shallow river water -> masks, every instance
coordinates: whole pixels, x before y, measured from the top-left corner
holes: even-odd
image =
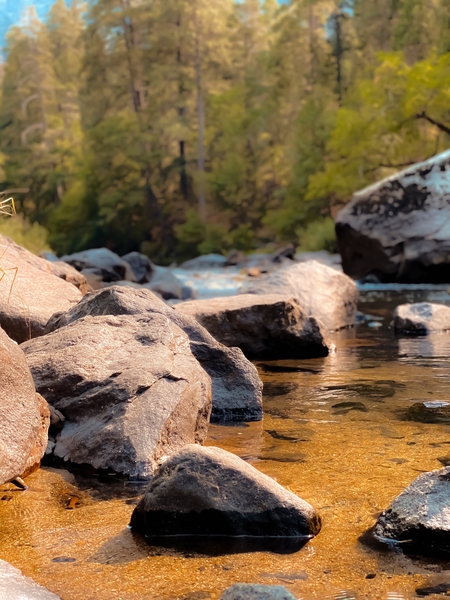
[[[393,307],[400,302],[428,299],[450,304],[450,294],[444,289],[411,292],[365,291],[360,306],[361,312],[372,315],[354,328],[335,334],[336,351],[327,358],[301,361],[257,362],[264,385],[264,421],[240,427],[211,426],[207,443],[234,452],[318,508],[324,520],[321,533],[296,553],[289,548],[253,549],[222,547],[168,549],[150,546],[127,529],[130,515],[142,490],[130,483],[90,479],[61,470],[44,467],[27,479],[29,491],[18,491],[8,484],[0,487],[0,556],[66,600],[120,600],[157,599],[216,600],[226,587],[237,581],[284,585],[298,598],[349,598],[392,599],[417,598],[416,589],[450,581],[450,563],[436,558],[423,559],[405,555],[398,549],[367,544],[361,537],[372,527],[380,511],[420,473],[450,464],[450,424],[408,420],[407,411],[413,404],[431,400],[450,400],[450,335],[441,334],[420,338],[397,338],[388,327]]]

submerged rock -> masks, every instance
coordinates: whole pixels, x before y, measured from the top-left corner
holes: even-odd
[[[122,280],[135,281],[135,277],[130,265],[127,261],[120,258],[117,254],[106,248],[95,248],[68,255],[61,256],[61,260],[71,265],[79,271],[89,269],[101,277],[104,282],[112,282]]]
[[[297,358],[327,356],[331,344],[323,327],[313,318],[306,315],[296,299],[273,294],[265,295],[243,295],[187,302],[176,305],[176,310],[195,319],[208,330],[215,339],[229,347],[239,347],[247,357],[274,358]]]
[[[321,519],[313,507],[238,457],[219,448],[189,445],[170,457],[159,469],[133,513],[130,524],[133,529],[148,536],[185,535],[268,536],[313,536],[320,532]]]
[[[46,406],[36,392],[32,377],[22,350],[0,328],[0,480],[0,484],[27,474],[38,464],[45,451],[49,421],[49,416],[46,412]]]
[[[339,212],[336,219],[336,231],[344,272],[358,280],[372,272],[383,282],[399,281],[404,282],[450,282],[450,237],[449,233],[450,211],[450,151],[446,151],[424,162],[418,163],[354,194],[352,201]]]
[[[231,586],[224,591],[219,600],[295,600],[295,596],[283,586],[273,585],[273,586],[257,584],[245,584],[239,583]]]
[[[129,477],[145,479],[151,477],[161,459],[186,444],[203,441],[206,436],[211,408],[211,386],[209,378],[190,351],[189,340],[185,333],[165,316],[158,314],[143,314],[134,316],[87,316],[43,337],[27,342],[23,346],[37,389],[65,418],[53,449],[53,456],[73,463],[90,465],[96,469],[107,469]]]
[[[123,315],[160,314],[167,317],[189,336],[191,351],[211,378],[213,401],[211,421],[247,421],[260,420],[262,416],[262,384],[254,365],[247,360],[239,348],[228,348],[217,341],[194,319],[174,310],[148,290],[144,289],[136,290],[128,288],[111,287],[88,294],[72,309],[64,314],[59,314],[50,319],[46,329],[48,333],[88,315]]]
[[[314,261],[309,261],[282,268],[275,272],[248,283],[238,291],[242,294],[280,294],[297,299],[307,315],[316,319],[322,323],[327,330],[335,330],[355,324],[358,291],[356,285],[350,278],[332,268]]]
[[[49,318],[56,312],[67,311],[83,297],[76,285],[63,280],[70,278],[65,266],[58,263],[52,263],[33,255],[7,238],[0,236],[0,265],[1,269],[0,294],[0,325],[8,335],[18,343],[43,334],[44,328]]]
[[[425,423],[450,423],[450,402],[428,401],[426,402],[417,402],[408,408],[405,415],[406,420],[407,420]]]
[[[396,497],[387,510],[383,511],[377,521],[374,532],[377,537],[400,542],[408,542],[414,546],[415,550],[424,553],[433,549],[437,551],[442,550],[447,554],[450,549],[450,466],[442,469],[419,475],[400,495]]]
[[[30,578],[24,576],[19,569],[0,559],[0,600],[60,600],[59,596],[51,592],[45,588],[39,585]]]
[[[406,333],[422,335],[435,331],[446,331],[450,330],[450,307],[443,305],[426,302],[421,303],[405,304],[397,306],[394,312],[393,324],[395,329]]]

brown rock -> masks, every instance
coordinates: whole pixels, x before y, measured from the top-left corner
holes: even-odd
[[[39,403],[40,419],[40,425],[38,435],[35,442],[34,448],[29,457],[24,471],[21,476],[21,478],[25,478],[39,468],[41,459],[44,455],[47,447],[48,439],[48,434],[50,423],[50,412],[49,407],[45,399],[40,394],[36,394],[38,405]]]
[[[0,325],[8,335],[18,343],[43,334],[44,327],[51,316],[56,312],[67,311],[82,298],[82,294],[75,286],[52,273],[55,264],[36,257],[7,238],[0,237]]]
[[[274,294],[262,295],[241,295],[186,302],[174,306],[177,311],[194,318],[220,342],[229,347],[239,347],[248,358],[298,358],[326,356],[331,344],[322,325],[312,317],[308,317],[296,299]]]
[[[0,485],[25,473],[27,469],[40,460],[45,450],[47,432],[45,428],[45,409],[41,400],[37,394],[23,351],[0,328]]]
[[[162,314],[147,314],[133,315],[85,317],[44,336],[25,343],[23,347],[38,390],[64,417],[61,430],[56,436],[53,456],[77,464],[86,464],[100,470],[106,469],[133,478],[147,479],[151,477],[160,460],[186,444],[202,442],[206,436],[211,408],[211,380],[191,353],[189,339],[183,331]]]

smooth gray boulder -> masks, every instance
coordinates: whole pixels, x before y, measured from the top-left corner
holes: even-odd
[[[61,269],[65,269],[65,265],[61,267],[60,263],[51,263],[34,255],[5,237],[0,236],[0,265],[1,269],[0,294],[0,325],[8,335],[18,343],[43,334],[44,327],[51,316],[56,312],[67,311],[82,298],[82,294],[72,282],[66,281],[68,274],[67,271],[63,278]]]
[[[312,317],[321,322],[326,329],[331,331],[354,325],[356,316],[356,310],[359,294],[355,282],[345,275],[332,268],[314,261],[308,261],[282,268],[275,272],[247,283],[242,286],[239,291],[240,294],[279,294],[296,298],[308,316]]]
[[[62,256],[61,260],[73,266],[76,270],[81,271],[88,269],[101,277],[104,282],[112,282],[122,280],[135,281],[136,279],[129,263],[107,248],[96,248]]]
[[[0,600],[60,600],[60,597],[39,585],[30,578],[24,576],[19,569],[0,559]]]
[[[15,478],[24,476],[39,462],[45,451],[49,421],[45,422],[45,414],[46,405],[41,404],[41,398],[37,395],[34,383],[24,354],[20,347],[8,337],[4,331],[0,329],[0,477],[0,485]]]
[[[211,421],[253,421],[262,419],[262,384],[255,366],[247,360],[240,349],[226,347],[218,342],[199,324],[192,318],[175,311],[150,291],[145,289],[138,290],[114,286],[88,294],[72,309],[66,313],[55,315],[48,322],[46,332],[53,331],[87,315],[121,315],[160,314],[167,317],[189,336],[191,351],[211,378],[213,399]]]
[[[132,478],[147,479],[152,476],[160,460],[186,444],[203,442],[206,436],[211,408],[211,384],[208,376],[191,353],[189,340],[186,334],[164,315],[147,313],[133,316],[86,316],[43,337],[32,340],[22,345],[38,391],[64,416],[62,429],[56,436],[53,454],[56,458],[78,464],[87,464],[99,470],[108,470]]]
[[[322,325],[312,317],[308,317],[296,299],[280,295],[271,294],[265,295],[244,294],[240,295],[181,303],[174,306],[177,311],[194,318],[218,341],[229,347],[239,347],[248,358],[298,358],[326,356],[331,345]]]
[[[408,541],[416,547],[418,551],[425,552],[430,549],[441,550],[447,555],[450,549],[450,466],[443,469],[421,474],[398,496],[394,499],[390,506],[379,516],[373,533],[380,538],[395,541],[404,542]]]
[[[344,272],[357,280],[373,273],[381,282],[450,282],[450,151],[446,151],[428,160],[411,166],[354,194],[351,202],[340,211],[336,218],[336,234]]]
[[[409,334],[414,334],[423,335],[435,331],[446,331],[450,330],[450,307],[443,305],[426,302],[421,303],[405,304],[396,307],[393,318],[393,325],[395,329]]]
[[[218,448],[189,445],[173,455],[161,466],[132,514],[130,525],[133,530],[148,536],[187,535],[209,535],[275,537],[315,536],[321,529],[321,519],[313,507],[235,455]]]
[[[220,597],[220,600],[296,600],[294,595],[289,590],[283,586],[273,585],[273,586],[257,584],[245,584],[239,583],[231,586],[224,591]]]
[[[183,285],[181,281],[167,269],[161,267],[157,267],[149,283],[144,284],[144,287],[160,295],[164,300],[177,299],[183,299],[183,293],[182,289]]]
[[[147,283],[150,281],[153,274],[155,270],[155,266],[153,264],[147,256],[138,252],[132,252],[122,256],[122,259],[129,263],[132,270],[138,283]]]

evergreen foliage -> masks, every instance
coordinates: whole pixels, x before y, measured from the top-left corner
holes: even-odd
[[[30,8],[19,26],[9,29],[0,100],[0,192],[12,190],[22,217],[47,229],[53,250],[63,253],[104,245],[121,254],[138,249],[160,263],[236,248],[246,251],[272,243],[290,241],[304,249],[334,248],[332,217],[357,189],[446,148],[450,131],[450,0],[295,0],[279,5],[273,0],[92,0],[86,5],[77,0],[56,0],[43,23]]]

